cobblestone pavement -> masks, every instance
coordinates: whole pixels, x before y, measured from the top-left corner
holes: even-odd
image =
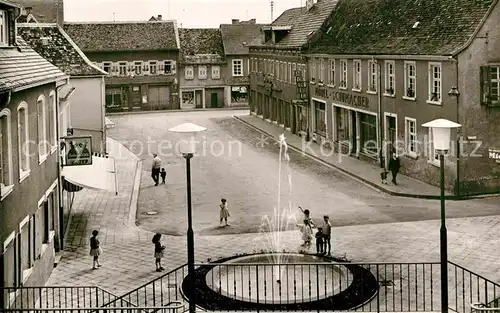
[[[69,249],[63,253],[61,261],[46,284],[51,286],[96,285],[117,294],[122,294],[150,281],[161,274],[154,272],[153,248],[151,241],[152,233],[135,226],[135,199],[139,181],[134,178],[136,172],[141,170],[136,157],[116,141],[109,138],[110,155],[116,158],[119,192],[118,196],[111,192],[83,190],[76,194],[73,212],[77,218],[73,220],[67,244]],[[336,255],[344,255],[354,262],[437,262],[439,258],[439,220],[400,222],[380,224],[337,226],[333,229],[333,250]],[[497,261],[500,257],[498,230],[500,223],[500,216],[481,216],[465,218],[448,218],[449,259],[494,281],[500,281],[500,265]],[[265,238],[254,233],[245,234],[195,235],[196,262],[206,262],[209,258],[213,259],[238,253],[258,251],[265,247]],[[186,238],[182,236],[164,236],[163,241],[168,248],[163,264],[168,271],[186,263]],[[92,264],[87,241],[93,229],[99,229],[104,253],[101,258],[103,268],[91,271]],[[149,119],[150,124],[127,126],[136,128],[136,132],[141,132],[145,125],[152,125],[160,121],[191,118],[194,113],[181,117],[182,113],[173,113],[155,117],[154,114],[140,116]],[[298,248],[297,230],[283,233],[285,248],[293,252]],[[121,119],[113,118],[117,125],[111,136],[117,136],[125,125]],[[151,183],[147,173],[143,173],[143,183]],[[404,206],[405,202],[412,203],[411,199],[401,199],[399,205]],[[375,200],[382,196],[372,191]],[[424,208],[427,202],[416,201]],[[392,197],[384,197],[385,201],[391,202]],[[468,201],[472,210],[474,201]],[[215,116],[222,113],[209,112]],[[145,171],[150,166],[146,162]],[[178,229],[185,228],[184,223]],[[430,207],[429,212],[436,210]],[[273,156],[272,150],[268,155]]]

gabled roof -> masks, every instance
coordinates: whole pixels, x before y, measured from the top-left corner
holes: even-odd
[[[65,74],[73,76],[103,76],[107,74],[92,63],[66,33],[56,24],[44,24],[28,23],[26,24],[18,24],[18,34],[40,55],[63,71]]]
[[[285,37],[275,44],[270,41],[264,44],[258,43],[254,39],[252,45],[276,46],[277,47],[301,47],[308,43],[313,33],[319,30],[324,22],[330,15],[337,4],[338,0],[317,0],[313,7],[308,10],[304,7],[293,8],[285,11],[270,25],[273,27],[280,27],[285,28],[292,27]]]
[[[18,46],[14,48],[6,48],[0,49],[0,92],[10,91],[15,91],[24,87],[37,85],[41,85],[57,81],[68,77],[55,66],[35,52],[21,37],[17,37]]]
[[[221,33],[219,29],[212,29],[206,28],[202,29],[194,28],[193,29],[187,28],[179,28],[180,50],[182,61],[186,63],[200,63],[197,61],[203,61],[203,63],[210,63],[217,59],[220,61],[224,58],[224,48]]]
[[[346,54],[400,54],[423,55],[450,55],[465,45],[474,33],[487,13],[494,0],[358,0],[341,0],[328,23],[324,26],[322,35],[311,49],[311,53]]]
[[[72,22],[64,24],[64,29],[67,33],[80,48],[83,52],[108,52],[131,51],[172,51],[177,50],[179,46],[177,38],[177,26],[175,21],[142,21],[140,22],[91,22],[85,23],[81,22],[77,23]]]
[[[239,22],[241,24],[221,24],[220,27],[224,47],[225,55],[235,55],[248,54],[249,50],[248,46],[252,41],[252,40],[260,35],[260,28],[264,25],[260,24],[248,24]]]

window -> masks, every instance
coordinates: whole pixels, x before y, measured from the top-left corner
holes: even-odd
[[[292,66],[290,62],[289,62],[287,66],[287,81],[291,83],[292,82],[292,78],[293,74],[292,73]]]
[[[410,100],[415,100],[416,94],[416,67],[415,62],[410,61],[406,61],[404,64],[405,80],[405,94],[404,98],[406,98]]]
[[[296,75],[297,65],[296,63],[292,63],[292,82],[290,83],[296,84]]]
[[[211,69],[211,73],[212,79],[220,79],[220,66],[212,66]]]
[[[248,103],[248,95],[247,88],[244,86],[232,86],[231,89],[231,103]]]
[[[192,66],[186,66],[185,69],[185,79],[194,79],[194,70]]]
[[[341,75],[340,88],[343,89],[347,89],[347,60],[341,60],[340,63],[341,71]]]
[[[314,83],[316,80],[316,59],[311,59],[311,72],[310,70],[311,83]]]
[[[319,68],[318,79],[319,83],[323,83],[324,81],[324,73],[325,75],[324,66],[324,59],[320,59],[319,62]]]
[[[134,71],[135,75],[142,75],[142,70],[143,62],[141,61],[135,61],[134,64]]]
[[[173,62],[170,60],[166,60],[164,61],[163,62],[163,74],[168,75],[173,74]]]
[[[127,62],[119,62],[118,65],[119,72],[119,76],[126,76],[127,74]]]
[[[385,95],[389,95],[391,96],[395,95],[395,62],[393,61],[386,61],[385,64]]]
[[[353,65],[353,86],[352,90],[357,91],[361,91],[362,86],[362,82],[361,61],[359,60],[354,60]]]
[[[11,114],[8,109],[4,109],[0,111],[0,125],[1,129],[0,138],[0,162],[1,160],[0,168],[1,172],[0,183],[0,189],[2,200],[9,194],[13,187],[12,159],[12,152],[11,129]]]
[[[207,79],[207,67],[205,66],[200,66],[202,65],[198,66],[198,78],[201,79]]]
[[[322,135],[326,135],[327,130],[326,129],[326,116],[325,103],[313,100],[315,111],[315,132],[316,132]]]
[[[274,73],[275,69],[275,65],[274,60],[270,60],[270,69],[269,73],[272,75],[274,75],[275,71]]]
[[[481,82],[481,104],[486,105],[489,107],[495,107],[500,105],[500,66],[484,66],[480,68]]]
[[[368,61],[368,69],[369,67],[368,76],[368,91],[373,93],[377,92],[377,63],[376,63],[373,61]]]
[[[417,155],[417,126],[416,119],[412,118],[405,117],[405,143],[407,154],[411,156],[416,157]]]
[[[435,104],[441,104],[442,97],[441,74],[441,64],[439,63],[429,63],[429,93],[428,102]]]
[[[47,150],[47,140],[46,136],[47,132],[47,126],[46,124],[47,118],[45,98],[43,95],[40,95],[37,101],[37,122],[38,144],[38,149],[39,161],[40,163],[44,161],[48,153]]]
[[[121,107],[122,103],[122,92],[121,88],[106,88],[106,108],[117,108]]]
[[[369,154],[377,154],[378,150],[377,140],[376,117],[375,115],[366,114],[364,113],[360,113],[360,142],[363,152]]]
[[[0,45],[8,45],[8,32],[7,28],[8,28],[7,14],[5,11],[1,10],[0,11]]]
[[[232,65],[232,76],[243,76],[243,60],[239,59],[237,60],[233,60]]]
[[[22,102],[17,109],[17,119],[18,129],[17,136],[18,134],[19,163],[19,180],[21,181],[25,179],[29,174],[30,167],[29,158],[29,138],[28,115],[28,106],[26,102]]]
[[[149,61],[149,73],[152,75],[157,75],[158,73],[157,74],[158,68],[158,62],[156,61]]]
[[[330,60],[329,63],[330,64],[329,68],[330,68],[328,81],[328,85],[333,86],[335,86],[335,60]]]
[[[282,68],[281,63],[280,61],[275,61],[277,62],[276,65],[275,69],[276,71],[276,77],[274,77],[278,80],[281,80],[280,72],[281,68]]]
[[[4,275],[0,274],[4,279],[4,287],[14,287],[19,286],[17,279],[17,272],[15,269],[17,261],[16,248],[16,233],[13,231],[7,238],[3,243],[4,252],[3,253],[4,262],[3,263],[3,268],[0,268],[3,272]]]
[[[29,215],[20,223],[20,241],[19,239],[20,246],[21,256],[21,260],[20,265],[21,273],[23,273],[23,277],[20,279],[23,281],[25,271],[31,268],[33,264],[32,259],[32,255],[34,254],[32,242],[33,234],[32,230]]]
[[[56,113],[56,104],[57,106],[55,92],[51,91],[49,95],[48,110],[48,124],[47,131],[48,129],[47,135],[49,139],[49,145],[51,148],[51,152],[55,151],[57,147],[57,137],[56,118],[57,120]]]
[[[112,62],[104,62],[102,63],[103,65],[103,70],[109,74],[111,74],[112,68]]]

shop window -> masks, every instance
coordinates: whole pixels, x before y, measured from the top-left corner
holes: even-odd
[[[350,135],[349,120],[350,119],[349,110],[343,108],[337,107],[335,107],[336,125],[336,140],[339,141],[346,141],[350,139]]]
[[[235,86],[231,87],[231,103],[247,103],[248,101],[248,96],[247,87],[243,86]]]
[[[121,107],[122,105],[122,92],[121,88],[108,88],[110,89],[106,89],[106,107],[109,108],[114,108]]]
[[[377,116],[363,113],[360,113],[360,142],[363,152],[369,154],[377,154],[378,148],[377,139],[376,117]]]
[[[194,91],[183,91],[182,94],[182,103],[185,104],[194,105]]]
[[[325,103],[316,101],[314,101],[315,113],[315,132],[325,136],[326,133],[326,112]]]

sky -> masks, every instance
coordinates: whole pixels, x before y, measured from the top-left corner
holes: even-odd
[[[255,18],[259,24],[271,23],[271,0],[64,0],[65,21],[71,22],[84,21],[130,21],[147,20],[152,16],[162,15],[164,19],[176,19],[179,26],[187,28],[218,28],[220,24],[231,23],[231,19],[247,20]],[[287,9],[304,5],[306,0],[274,0],[273,18],[276,19],[281,13]]]

